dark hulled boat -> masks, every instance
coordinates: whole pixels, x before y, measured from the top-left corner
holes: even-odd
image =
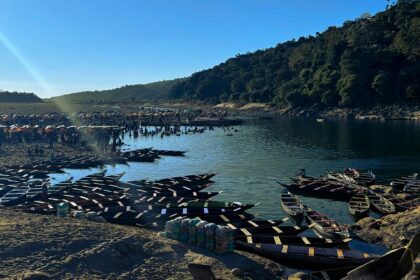
[[[325,247],[329,247],[346,246],[351,239],[350,238],[346,239],[334,239],[336,240],[315,237],[293,236],[269,235],[260,235],[254,236],[236,236],[235,240],[247,243],[258,244],[275,244],[280,245],[284,244],[289,245],[306,246]]]
[[[378,256],[365,253],[353,250],[347,250],[332,248],[311,247],[290,245],[262,244],[252,244],[241,242],[235,242],[238,249],[256,253],[262,256],[287,265],[301,269],[304,268],[313,269],[332,268],[356,266],[362,265],[377,258]]]

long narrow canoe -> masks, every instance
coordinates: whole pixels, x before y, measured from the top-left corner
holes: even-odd
[[[195,192],[191,194],[182,194],[186,196],[177,196],[177,192],[176,194],[175,192],[176,196],[163,196],[159,194],[155,193],[151,194],[148,193],[135,198],[135,203],[140,203],[145,202],[159,204],[164,205],[167,203],[182,203],[187,201],[196,200],[206,200],[219,194],[223,192],[224,191],[220,191],[218,192]]]
[[[236,208],[249,209],[259,204],[246,204],[238,202],[234,202],[214,201],[207,201],[199,200],[201,201],[194,200],[196,201],[191,201],[180,203],[167,203],[166,206],[167,208],[172,207],[178,207],[183,208],[181,207],[204,208],[230,208],[234,209]]]
[[[239,237],[256,236],[260,235],[263,236],[269,235],[290,236],[294,236],[301,233],[306,230],[307,230],[307,227],[291,226],[272,226],[252,227],[238,228],[238,227],[231,225],[227,225],[232,229],[233,229],[235,237]]]
[[[288,189],[291,193],[304,195],[309,196],[325,198],[329,198],[337,200],[348,201],[354,194],[356,191],[343,184],[339,184],[332,182],[327,181],[323,180],[315,183],[304,184],[300,185],[301,184],[287,184],[279,183]]]
[[[302,221],[304,213],[304,207],[302,203],[298,197],[289,192],[285,193],[282,193],[281,196],[280,201],[281,207],[284,213],[289,216],[296,220],[298,222]]]
[[[362,265],[377,258],[378,256],[365,253],[353,250],[347,250],[332,248],[309,247],[303,246],[286,245],[266,244],[252,244],[241,242],[235,242],[238,249],[256,253],[262,256],[287,265],[301,269],[304,268],[312,269],[333,268],[355,266]]]
[[[26,196],[27,191],[28,193],[29,187],[27,186],[19,186],[21,187],[12,188],[1,197],[0,198],[0,204],[6,206],[12,206],[20,204],[26,201],[27,197]]]
[[[313,237],[293,236],[271,235],[260,235],[254,236],[239,236],[234,239],[237,241],[241,241],[246,243],[259,244],[295,245],[302,246],[328,247],[346,246],[351,239],[350,238],[346,239],[334,239],[336,240]]]
[[[344,238],[349,238],[350,236],[348,230],[344,226],[340,225],[334,220],[330,218],[324,214],[306,207],[306,218],[310,228],[311,228],[317,233],[321,236],[325,238],[337,239]]]

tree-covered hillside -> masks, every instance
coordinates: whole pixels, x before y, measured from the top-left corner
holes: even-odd
[[[17,92],[4,91],[0,91],[0,103],[29,103],[44,102],[40,98],[33,93]]]
[[[353,21],[346,21],[342,27],[330,27],[325,32],[280,44],[273,48],[237,56],[213,68],[196,73],[187,79],[177,84],[171,91],[171,97],[195,100],[202,100],[214,103],[230,101],[237,102],[269,102],[299,106],[318,104],[330,106],[362,106],[380,103],[407,103],[420,101],[420,5],[419,1],[400,0],[397,4],[372,17],[365,15]]]
[[[108,90],[79,92],[51,98],[55,101],[60,102],[72,102],[76,103],[97,102],[101,103],[130,102],[138,102],[156,100],[167,99],[169,91],[175,84],[183,79],[176,79],[174,80],[162,81],[146,84],[132,85],[128,85],[118,88]]]

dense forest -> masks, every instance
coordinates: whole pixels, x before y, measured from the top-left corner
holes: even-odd
[[[0,91],[0,103],[30,103],[43,102],[42,99],[37,96],[33,93],[20,92]]]
[[[172,98],[204,101],[214,103],[231,101],[243,103],[252,102],[268,102],[280,105],[309,106],[315,104],[323,106],[367,106],[379,103],[420,103],[420,5],[419,1],[400,0],[397,4],[389,7],[384,11],[372,16],[365,14],[353,21],[346,21],[342,27],[329,27],[325,32],[279,44],[276,47],[236,56],[213,68],[195,73],[172,88],[170,94]]]
[[[54,101],[63,102],[86,103],[84,102],[101,103],[128,102],[145,101],[168,99],[169,90],[178,82],[182,81],[182,79],[176,79],[174,80],[162,81],[146,84],[128,85],[113,89],[98,91],[87,91],[74,93],[56,97],[53,98]]]

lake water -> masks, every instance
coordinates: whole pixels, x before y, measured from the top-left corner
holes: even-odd
[[[220,128],[200,134],[195,134],[165,137],[140,137],[136,139],[125,136],[123,149],[136,149],[148,147],[159,149],[186,150],[186,157],[164,157],[154,163],[131,163],[127,165],[105,166],[109,174],[126,172],[122,180],[155,179],[184,175],[212,172],[219,173],[214,177],[215,183],[207,191],[225,190],[215,200],[262,203],[249,211],[261,218],[282,218],[283,214],[279,205],[280,193],[283,189],[276,181],[288,182],[302,167],[306,169],[308,175],[319,176],[327,170],[342,170],[347,167],[373,171],[377,175],[378,181],[385,183],[396,177],[406,175],[420,170],[420,124],[410,122],[350,121],[346,120],[318,122],[308,119],[280,118],[272,120],[249,121],[242,126],[235,127],[238,131],[225,131]],[[341,223],[353,223],[354,221],[348,211],[348,203],[324,199],[302,197],[303,202],[310,207],[325,213]],[[98,169],[89,170],[68,170],[75,179],[97,171]],[[57,179],[63,179],[64,175],[58,175]]]

